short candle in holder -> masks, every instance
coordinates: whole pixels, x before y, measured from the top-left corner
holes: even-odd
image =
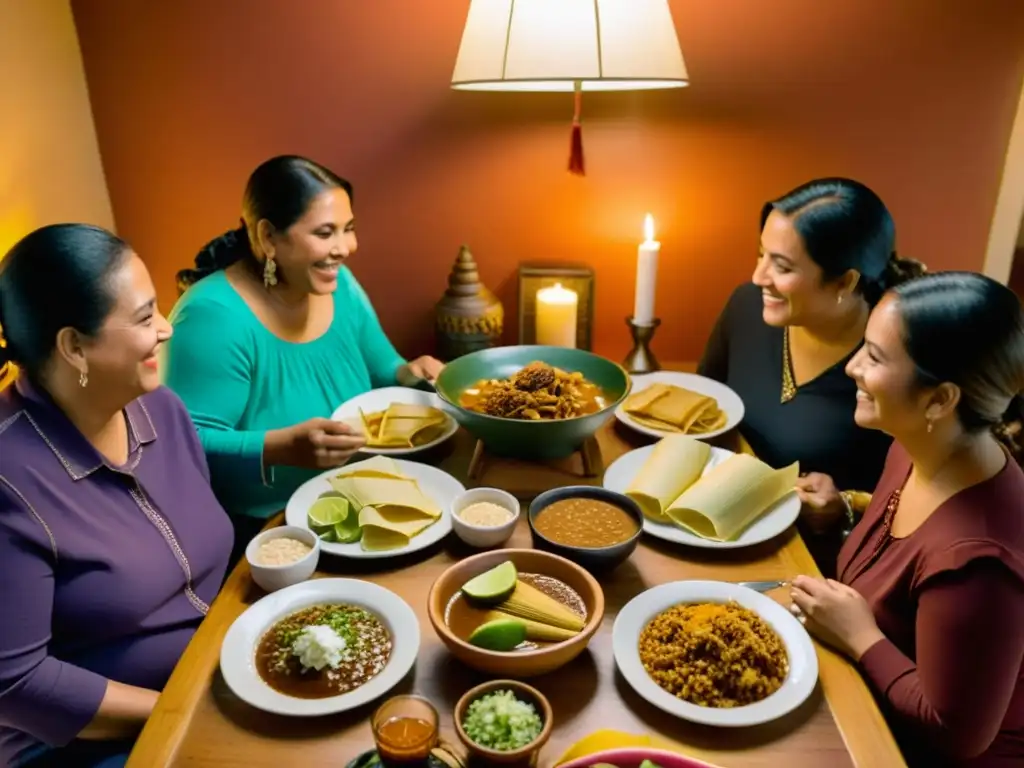
[[[652,216],[649,212],[645,217],[644,228],[645,241],[640,244],[638,251],[633,319],[638,325],[645,325],[651,323],[654,319],[656,281],[658,261],[660,249],[660,243],[654,239],[654,221]]]
[[[536,295],[536,343],[542,345],[575,348],[577,336],[578,297],[576,292],[563,287],[559,282],[552,286],[539,289]]]

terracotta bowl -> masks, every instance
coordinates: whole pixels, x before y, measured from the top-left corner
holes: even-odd
[[[557,555],[530,549],[500,549],[475,555],[460,561],[450,567],[433,583],[428,598],[428,613],[435,632],[453,655],[468,666],[487,673],[505,677],[524,678],[543,675],[567,664],[583,652],[603,619],[605,607],[604,595],[599,583],[582,567]],[[544,574],[562,581],[578,593],[586,606],[588,619],[582,631],[571,639],[535,650],[506,652],[496,652],[474,646],[452,633],[445,621],[445,610],[451,599],[469,579],[498,565],[510,559],[520,572]]]
[[[493,680],[475,687],[464,694],[457,703],[454,712],[455,727],[459,738],[469,751],[472,757],[479,759],[483,765],[504,764],[512,764],[527,765],[532,764],[537,754],[548,740],[552,732],[553,724],[553,713],[550,704],[544,695],[530,685],[512,680]],[[517,699],[532,704],[540,716],[543,723],[541,733],[534,741],[517,750],[507,751],[500,751],[487,748],[473,742],[465,732],[462,725],[467,709],[472,702],[481,697],[498,690],[511,690]]]

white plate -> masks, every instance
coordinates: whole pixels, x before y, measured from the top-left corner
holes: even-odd
[[[397,386],[372,390],[350,399],[338,407],[331,416],[332,420],[360,420],[359,410],[368,413],[386,410],[392,403],[429,406],[443,412],[447,425],[444,433],[432,441],[416,447],[396,448],[363,448],[359,453],[395,456],[412,454],[430,449],[450,439],[458,429],[458,423],[444,411],[441,399],[433,393],[411,388]]]
[[[727,419],[726,425],[718,430],[694,436],[699,439],[708,439],[724,434],[735,427],[742,421],[745,411],[744,405],[738,394],[727,386],[715,380],[695,374],[665,371],[632,376],[633,382],[630,397],[656,383],[670,384],[715,398],[719,408],[725,412]],[[649,436],[660,438],[669,433],[653,429],[634,421],[624,409],[624,404],[620,404],[615,411],[615,416],[619,421],[633,429]]]
[[[788,610],[770,598],[745,587],[725,582],[707,581],[680,581],[656,586],[634,598],[619,611],[613,627],[613,652],[617,666],[628,683],[645,700],[666,712],[687,720],[714,726],[736,727],[757,725],[779,718],[799,706],[813,692],[818,676],[818,663],[814,646],[806,630]],[[658,686],[646,672],[639,657],[638,644],[640,633],[656,615],[678,603],[722,603],[733,601],[759,615],[781,638],[789,657],[789,674],[780,689],[762,701],[741,707],[722,709],[699,706],[679,699]]]
[[[771,539],[787,530],[798,518],[801,506],[797,493],[792,491],[767,510],[735,539],[723,542],[706,539],[691,533],[676,525],[658,523],[645,518],[643,525],[644,532],[664,540],[696,547],[714,549],[733,549],[751,546]],[[656,443],[626,453],[613,462],[606,470],[603,483],[605,488],[620,493],[624,493],[654,450]],[[734,454],[731,451],[712,446],[711,455],[702,475]]]
[[[220,657],[220,668],[226,683],[235,695],[252,706],[271,713],[294,716],[318,716],[349,710],[366,704],[383,695],[400,682],[414,665],[420,645],[419,624],[414,610],[396,594],[376,584],[362,580],[334,578],[308,581],[284,589],[263,598],[250,607],[235,620],[224,637]],[[275,622],[295,612],[319,603],[346,603],[366,608],[380,618],[391,634],[393,646],[391,655],[382,672],[358,688],[342,695],[319,699],[305,699],[288,696],[274,690],[261,679],[255,667],[255,650],[260,640]]]
[[[395,557],[418,551],[438,542],[451,531],[451,505],[455,498],[466,490],[462,484],[449,474],[431,466],[407,460],[394,459],[402,474],[416,480],[424,494],[431,498],[441,510],[441,517],[421,533],[413,537],[408,545],[402,548],[378,551],[365,551],[359,542],[349,543],[321,542],[321,553],[360,559],[377,559]],[[343,470],[354,467],[363,462],[352,462],[341,468],[331,469],[303,483],[290,497],[285,510],[286,524],[308,528],[307,515],[309,509],[323,493],[334,491],[328,480]]]

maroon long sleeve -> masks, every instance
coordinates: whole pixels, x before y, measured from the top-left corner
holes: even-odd
[[[841,550],[838,565],[840,580],[858,590],[868,602],[885,639],[872,646],[859,661],[865,676],[877,693],[892,729],[911,767],[1006,768],[1024,766],[1024,471],[1011,460],[993,478],[959,492],[942,504],[914,531],[903,538],[892,537],[884,519],[889,494],[903,485],[911,469],[910,459],[899,446],[894,446],[871,505]]]
[[[887,639],[876,643],[860,660],[866,677],[885,697],[897,717],[916,740],[930,742],[955,759],[965,760],[983,754],[995,739],[1009,709],[1024,658],[1024,586],[998,559],[974,560],[967,568],[935,579],[921,591],[916,618],[916,664]]]

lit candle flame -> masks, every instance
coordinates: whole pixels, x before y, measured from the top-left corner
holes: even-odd
[[[647,242],[652,242],[654,239],[654,221],[651,214],[647,212],[644,223],[644,234]]]

